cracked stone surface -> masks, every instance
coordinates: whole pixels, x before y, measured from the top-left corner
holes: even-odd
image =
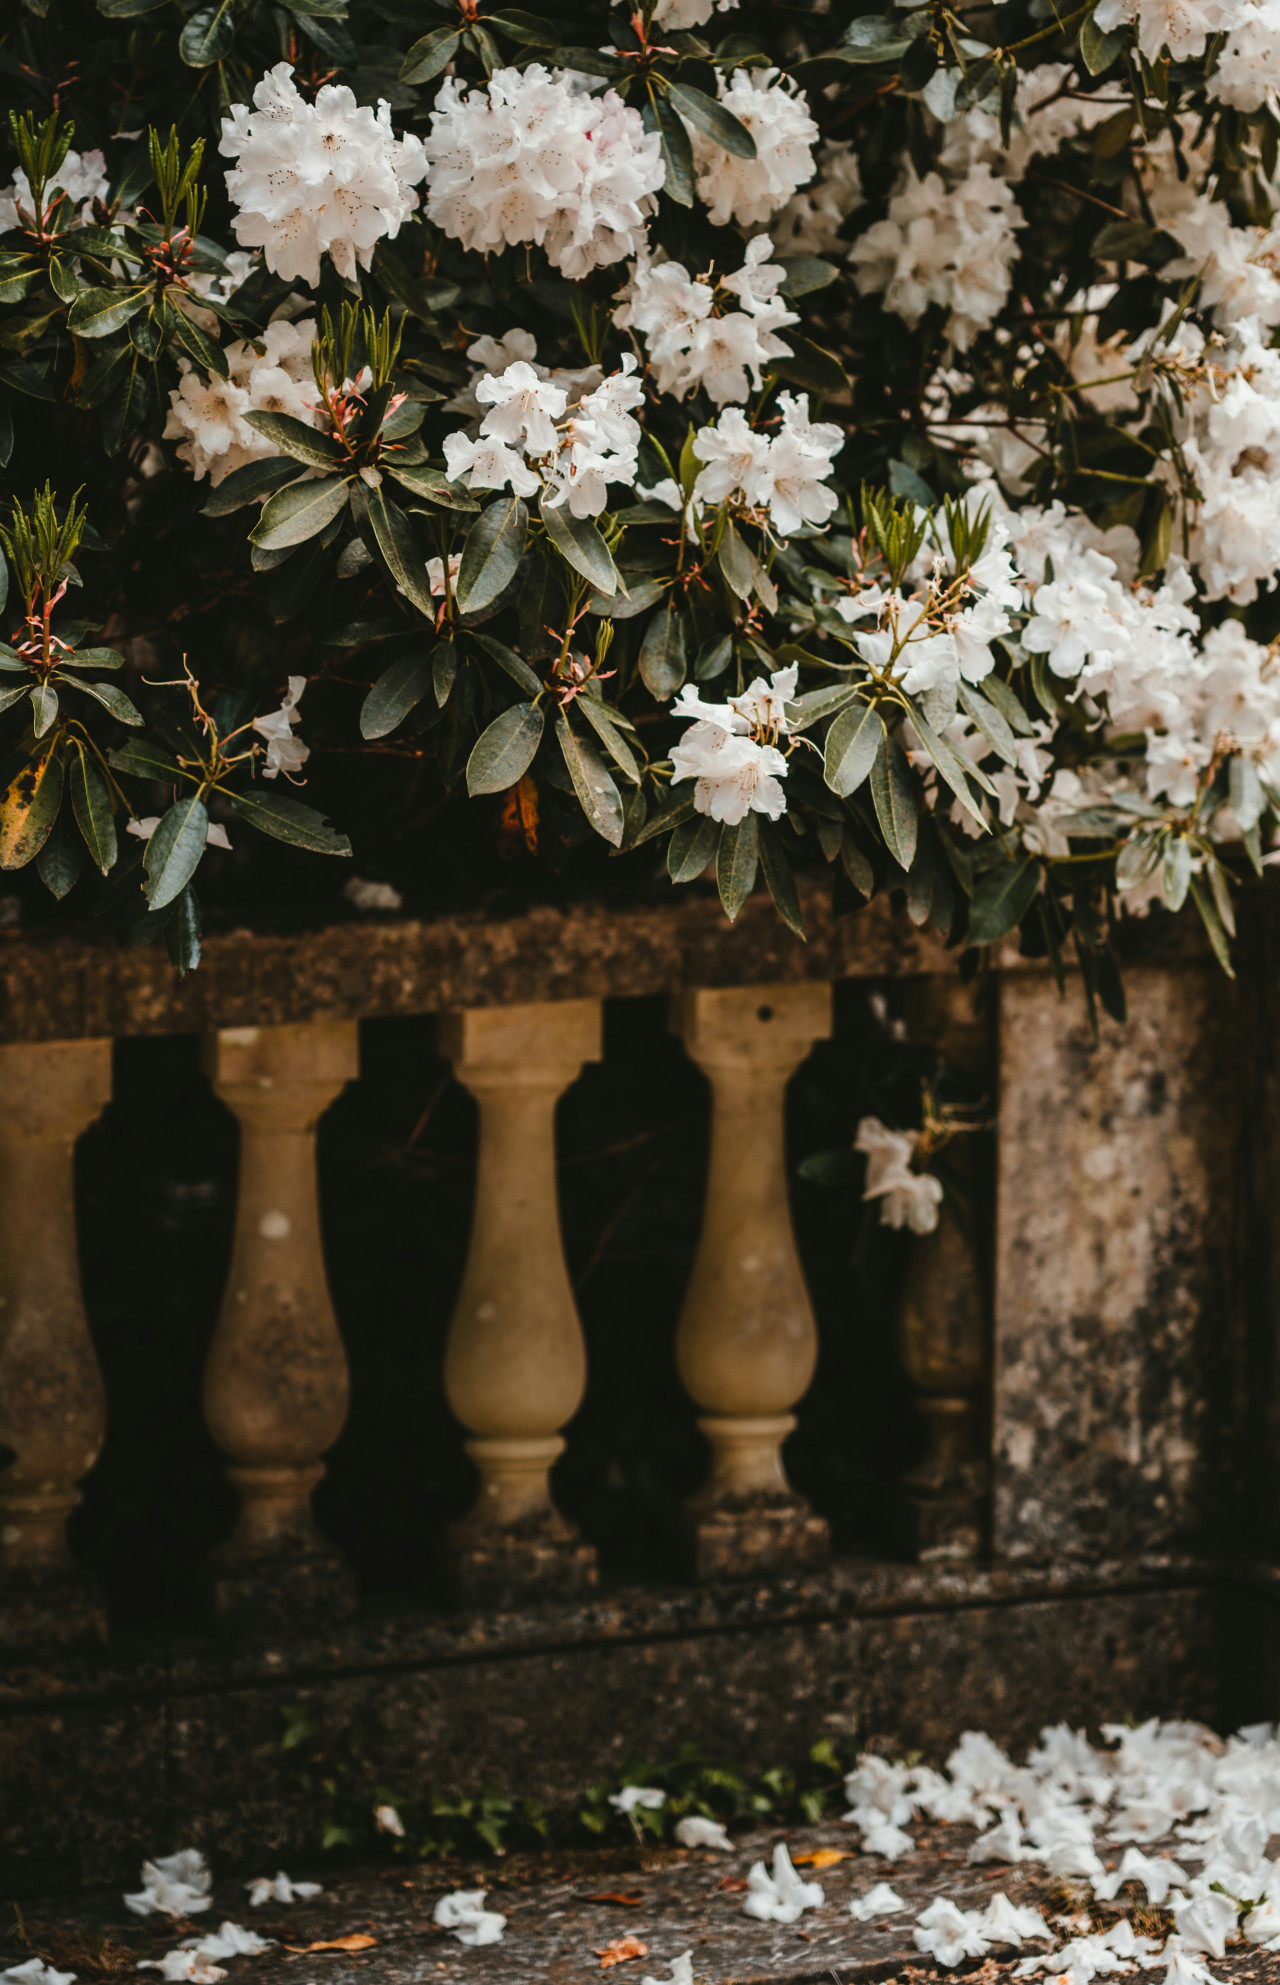
[[[310,1902],[248,1909],[242,1877],[216,1880],[212,1909],[191,1923],[130,1917],[118,1892],[94,1891],[50,1905],[9,1906],[0,1942],[0,1967],[40,1955],[82,1981],[132,1977],[139,1959],[156,1958],[191,1933],[215,1929],[227,1917],[279,1940],[279,1947],[256,1959],[227,1960],[228,1985],[439,1985],[587,1985],[613,1974],[609,1985],[640,1985],[646,1975],[664,1979],[671,1959],[691,1949],[697,1985],[902,1979],[911,1984],[961,1977],[1004,1985],[1019,1954],[972,1961],[943,1973],[912,1944],[917,1912],[943,1894],[963,1908],[983,1908],[996,1892],[1037,1907],[1050,1919],[1072,1905],[1067,1890],[1037,1866],[969,1866],[970,1827],[921,1827],[914,1852],[896,1863],[856,1852],[851,1831],[831,1824],[813,1828],[761,1831],[736,1839],[733,1854],[638,1848],[524,1855],[484,1863],[428,1865],[405,1859],[373,1870],[291,1866],[290,1875],[322,1880],[326,1892]],[[785,1838],[794,1858],[832,1848],[847,1858],[802,1874],[823,1884],[826,1902],[793,1925],[760,1924],[741,1912],[747,1871]],[[467,1949],[433,1923],[434,1904],[450,1888],[488,1888],[487,1907],[508,1917],[501,1944]],[[1210,1968],[1222,1981],[1280,1985],[1280,1957],[1242,1944]],[[850,1900],[887,1880],[908,1906],[896,1916],[861,1924],[849,1916]],[[647,1954],[605,1968],[598,1953],[627,1936],[647,1944]],[[308,1951],[305,1946],[357,1935],[377,1940],[359,1952]],[[1104,1928],[1126,1913],[1120,1905],[1093,1904],[1094,1926]],[[1153,1934],[1170,1925],[1160,1912],[1140,1909],[1137,1927]]]

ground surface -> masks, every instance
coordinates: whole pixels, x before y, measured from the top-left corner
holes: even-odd
[[[228,1985],[583,1985],[609,1977],[609,1985],[639,1985],[647,1975],[665,1979],[670,1960],[691,1949],[696,1985],[754,1985],[754,1981],[836,1981],[898,1978],[915,1985],[952,1977],[1004,1985],[1018,1958],[975,1960],[944,1973],[914,1948],[911,1934],[917,1912],[941,1895],[966,1908],[983,1907],[997,1890],[1061,1919],[1061,1937],[1081,1934],[1086,1924],[1064,1920],[1080,1904],[1067,1886],[1034,1867],[970,1867],[966,1860],[971,1828],[921,1827],[915,1852],[895,1864],[855,1852],[850,1829],[830,1825],[744,1835],[730,1854],[636,1848],[436,1866],[407,1861],[373,1869],[289,1868],[291,1876],[322,1879],[326,1892],[310,1902],[249,1909],[241,1880],[216,1880],[212,1910],[187,1924],[131,1917],[118,1894],[98,1891],[52,1904],[4,1905],[0,1968],[38,1955],[83,1981],[133,1977],[138,1960],[159,1958],[186,1936],[215,1929],[226,1917],[279,1940],[279,1947],[256,1959],[227,1960]],[[741,1913],[747,1870],[785,1837],[794,1858],[835,1849],[849,1858],[800,1872],[824,1885],[826,1904],[790,1926],[759,1923]],[[508,1921],[501,1944],[466,1949],[432,1922],[435,1903],[448,1889],[483,1887]],[[1220,1980],[1280,1985],[1280,1958],[1242,1944],[1210,1968]],[[899,1915],[861,1925],[849,1915],[850,1900],[887,1879],[908,1906]],[[1172,1926],[1161,1913],[1132,1905],[1128,1912],[1140,1933],[1157,1934]],[[625,1937],[643,1942],[648,1953],[604,1966],[600,1954]],[[1094,1927],[1106,1928],[1124,1912],[1120,1905],[1093,1905]],[[356,1936],[376,1941],[356,1951],[305,1948]]]

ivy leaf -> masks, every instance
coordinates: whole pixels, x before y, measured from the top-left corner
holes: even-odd
[[[224,795],[234,812],[260,831],[290,845],[312,852],[349,858],[353,851],[348,837],[331,828],[321,812],[283,795],[267,794],[257,791],[234,792],[225,791]]]
[[[332,469],[348,462],[347,453],[333,437],[322,433],[293,416],[271,411],[252,411],[244,415],[245,421],[286,455],[308,466]]]
[[[55,738],[30,756],[18,772],[0,800],[0,870],[15,870],[24,867],[36,857],[51,831],[61,803],[64,775],[62,757]]]
[[[1038,892],[1040,872],[1037,862],[1028,856],[1016,862],[1004,863],[983,876],[974,890],[969,913],[969,940],[976,945],[994,944],[1017,926],[1030,908]]]
[[[897,740],[886,735],[881,742],[871,769],[870,779],[874,809],[888,850],[904,871],[909,870],[915,853],[918,829],[917,795],[905,754]]]
[[[593,829],[612,846],[619,847],[623,839],[624,811],[618,791],[593,745],[572,731],[562,711],[556,719],[557,739],[578,800]]]
[[[109,788],[98,767],[91,759],[83,745],[77,743],[71,762],[71,792],[74,816],[92,860],[105,876],[117,859],[118,845]]]
[[[639,671],[646,688],[657,701],[667,701],[677,693],[686,678],[687,660],[683,618],[674,606],[670,605],[653,617],[645,631],[639,655]]]
[[[346,479],[295,482],[277,492],[265,504],[257,525],[249,535],[251,543],[265,552],[294,547],[318,535],[342,512],[349,499],[351,485]]]
[[[757,147],[754,139],[743,123],[719,102],[692,86],[671,80],[667,85],[667,97],[678,113],[703,134],[732,155],[751,160],[757,158]]]
[[[472,796],[504,791],[517,784],[531,763],[543,736],[545,717],[541,708],[527,702],[514,705],[499,715],[480,736],[467,761],[466,778],[468,793]]]
[[[520,498],[503,495],[483,509],[472,525],[464,542],[455,595],[461,613],[479,612],[498,598],[515,576],[526,543],[529,513]]]
[[[540,514],[549,538],[570,566],[588,580],[598,594],[611,597],[619,591],[618,574],[608,547],[594,521],[574,517],[566,503],[552,508],[544,495],[540,507]]]
[[[734,922],[754,888],[759,860],[759,816],[749,810],[740,824],[725,824],[722,830],[717,857],[717,881],[721,903],[730,922]]]
[[[179,38],[178,51],[183,62],[193,68],[209,67],[219,62],[230,51],[234,38],[235,27],[232,0],[217,0],[217,4],[202,7],[188,19]]]
[[[425,653],[410,653],[400,657],[385,670],[368,692],[361,709],[359,723],[362,737],[371,740],[389,735],[422,700],[433,683],[431,656]]]
[[[841,798],[854,793],[869,775],[884,738],[884,725],[876,710],[864,702],[852,702],[837,715],[826,737],[824,748],[824,776],[826,785]]]

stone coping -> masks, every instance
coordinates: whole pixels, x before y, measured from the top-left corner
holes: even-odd
[[[0,930],[0,1043],[200,1032],[214,1027],[432,1014],[448,1010],[550,1000],[672,994],[694,986],[723,986],[951,974],[959,959],[933,931],[892,912],[884,896],[849,914],[834,915],[829,883],[807,877],[802,893],[808,941],[787,931],[763,891],[751,898],[732,927],[710,886],[567,902],[504,902],[456,913],[363,917],[291,925],[265,918],[210,930],[199,970],[180,979],[160,944],[134,949],[91,927]],[[1127,935],[1126,954],[1164,960],[1204,955],[1204,944],[1185,918],[1174,924],[1159,918]],[[997,962],[1005,970],[1026,967],[1012,950]]]
[[[61,1654],[56,1662],[10,1656],[0,1670],[0,1718],[6,1711],[132,1699],[195,1697],[222,1691],[479,1663],[582,1647],[634,1645],[833,1621],[916,1616],[1148,1591],[1193,1590],[1250,1576],[1191,1554],[1154,1553],[1092,1562],[1065,1559],[1048,1565],[910,1564],[847,1558],[799,1575],[694,1586],[638,1587],[508,1611],[440,1612],[406,1595],[366,1602],[355,1618],[326,1629],[268,1638],[215,1639],[134,1629],[118,1634],[101,1653]]]

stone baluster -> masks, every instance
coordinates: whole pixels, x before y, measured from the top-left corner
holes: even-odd
[[[477,1502],[450,1536],[453,1562],[464,1598],[500,1602],[582,1589],[596,1581],[595,1553],[553,1507],[548,1472],[565,1447],[560,1431],[581,1404],[586,1382],[586,1353],[560,1237],[555,1164],[555,1111],[558,1098],[601,1051],[601,1009],[598,1000],[574,1000],[459,1012],[442,1021],[440,1045],[480,1110],[479,1152],[470,1251],[446,1349],[445,1386],[451,1408],[470,1434],[465,1447],[481,1474]]]
[[[948,1195],[934,1233],[912,1238],[899,1315],[899,1342],[905,1370],[916,1389],[916,1403],[929,1427],[929,1447],[904,1480],[904,1543],[913,1556],[924,1562],[974,1559],[983,1548],[989,1470],[978,1440],[979,1392],[988,1369],[988,1294],[972,1221],[962,1224]],[[907,983],[898,994],[910,1040],[933,1047],[980,1092],[992,1093],[991,1031],[970,990],[954,979],[927,977]],[[979,1149],[972,1137],[960,1136],[947,1149],[948,1168],[965,1181],[972,1209],[981,1186]]]
[[[692,991],[675,1003],[674,1024],[712,1086],[713,1107],[709,1172],[700,1243],[678,1326],[677,1359],[682,1381],[703,1414],[697,1423],[712,1447],[709,1480],[686,1506],[696,1573],[703,1578],[742,1575],[818,1562],[828,1550],[828,1526],[787,1483],[780,1446],[797,1423],[791,1410],[813,1379],[818,1336],[790,1221],[783,1109],[788,1080],[817,1040],[830,1036],[831,987],[817,983],[786,986]]]
[[[352,1021],[222,1029],[205,1040],[205,1066],[217,1094],[237,1117],[241,1130],[237,1218],[229,1281],[204,1376],[204,1408],[210,1431],[229,1461],[228,1476],[242,1498],[237,1528],[212,1560],[214,1608],[223,1622],[260,1631],[343,1614],[355,1603],[355,1580],[336,1549],[323,1539],[314,1522],[310,1497],[324,1474],[323,1457],[344,1428],[348,1402],[348,1368],[327,1285],[320,1228],[316,1168],[316,1128],[319,1117],[358,1072],[358,1029]]]
[[[73,1642],[105,1633],[105,1610],[92,1578],[70,1558],[65,1522],[79,1501],[77,1485],[98,1456],[106,1427],[105,1393],[84,1310],[78,1268],[74,1197],[75,1140],[96,1118],[111,1094],[111,1044],[108,1039],[0,1046],[0,1646],[19,1647]]]

